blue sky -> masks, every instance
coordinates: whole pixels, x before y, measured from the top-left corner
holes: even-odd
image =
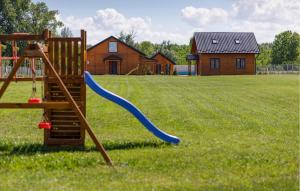
[[[273,40],[276,33],[286,30],[291,30],[300,32],[300,0],[294,0],[287,1],[283,0],[185,0],[102,0],[88,0],[84,1],[80,0],[44,0],[50,9],[60,10],[59,19],[63,21],[73,32],[75,36],[82,27],[88,32],[88,43],[93,44],[98,42],[110,35],[117,35],[121,31],[128,32],[132,30],[136,31],[136,38],[138,41],[149,40],[153,42],[160,42],[164,40],[170,40],[177,43],[187,44],[194,31],[237,31],[254,32],[257,38],[258,42],[269,42]]]

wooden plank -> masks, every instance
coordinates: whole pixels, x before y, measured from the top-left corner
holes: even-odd
[[[41,41],[45,40],[44,36],[42,35],[38,35],[22,34],[11,34],[7,35],[0,35],[0,41],[14,41],[12,40],[19,41]]]
[[[83,74],[86,69],[86,51],[86,33],[83,29],[81,32],[82,44],[82,49],[81,55],[82,59],[81,66],[81,76],[83,76]],[[82,111],[85,116],[86,114],[86,86],[83,79],[81,86],[81,100],[83,103]],[[84,138],[85,136],[85,132],[82,128],[81,134]]]
[[[51,62],[52,63],[54,63],[54,52],[53,47],[54,49],[54,43],[51,41],[47,42],[49,43],[48,50],[48,55]],[[45,69],[45,73],[48,77],[50,75],[49,72],[48,68],[44,67]]]
[[[72,75],[73,61],[73,57],[72,53],[73,53],[72,41],[68,41],[68,51],[67,56],[68,54],[67,58],[68,56],[68,65],[67,74],[68,76]]]
[[[43,108],[50,109],[66,109],[71,108],[71,105],[67,102],[45,102],[37,104],[21,103],[0,103],[0,109],[45,109]]]
[[[55,41],[54,46],[54,67],[57,72],[60,73],[59,62],[59,41]]]
[[[66,37],[68,38],[64,37],[54,37],[47,39],[50,41],[80,41],[83,40],[79,37]]]
[[[60,55],[61,61],[60,65],[61,63],[61,71],[60,75],[63,76],[67,75],[66,74],[66,45],[65,41],[61,41],[61,53]]]
[[[64,139],[58,138],[60,139],[51,138],[47,138],[49,139],[45,140],[45,144],[48,146],[65,146],[63,145],[70,146],[82,146],[83,144],[83,140],[81,139]]]
[[[112,165],[112,162],[110,158],[106,152],[104,147],[103,146],[98,140],[94,133],[90,127],[90,126],[84,115],[77,104],[73,98],[62,80],[58,74],[55,69],[51,64],[49,60],[46,56],[45,53],[42,58],[45,64],[54,75],[57,78],[57,82],[59,86],[64,93],[67,99],[71,105],[75,112],[79,118],[81,123],[85,129],[86,129],[97,148],[100,152],[108,165]]]
[[[13,78],[13,81],[18,82],[18,81],[21,82],[32,81],[32,78],[28,77],[16,77],[18,78]],[[42,81],[43,79],[43,77],[36,77],[36,81]],[[6,78],[0,78],[0,82],[2,82],[6,80]]]
[[[82,37],[81,45],[81,49],[80,53],[81,59],[80,66],[81,64],[80,71],[80,75],[83,75],[85,67],[86,56],[86,52],[85,43],[86,43],[85,38],[85,31],[83,30],[81,30],[81,39]]]
[[[75,73],[73,73],[76,77],[79,73],[78,71],[79,65],[78,59],[79,55],[79,52],[78,41],[75,41],[74,44],[74,63],[73,72]]]

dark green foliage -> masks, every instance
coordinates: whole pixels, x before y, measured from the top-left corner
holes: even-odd
[[[299,55],[300,38],[298,33],[290,31],[286,31],[276,35],[276,36],[273,44],[271,57],[272,61],[272,64],[278,65],[283,64],[287,64],[294,63],[297,59]]]
[[[46,4],[42,2],[36,3],[31,2],[31,0],[1,0],[0,5],[0,33],[9,34],[19,32],[25,33],[40,34],[45,29],[49,29],[55,34],[58,27],[63,26],[63,22],[57,21],[56,16],[59,12],[56,10],[49,10]],[[3,54],[7,56],[11,56],[11,45],[7,43],[7,48]],[[21,53],[26,44],[25,42],[18,42],[19,51]]]
[[[263,43],[259,45],[260,54],[257,57],[257,58],[256,62],[258,66],[265,66],[271,64],[271,59],[272,47],[272,43]]]
[[[58,10],[49,10],[46,4],[42,2],[36,3],[31,2],[31,0],[2,0],[0,6],[0,31],[3,33],[8,34],[16,32],[23,32],[37,34],[42,32],[46,28],[55,32],[57,28],[63,26],[63,23],[57,20],[55,16],[58,14]]]
[[[148,56],[154,55],[153,54],[156,50],[156,48],[154,44],[152,42],[148,41],[144,41],[140,43],[139,42],[139,46],[138,48]]]
[[[160,52],[162,53],[170,59],[178,64],[187,64],[186,57],[187,54],[189,54],[191,47],[190,45],[179,45],[175,43],[171,43],[170,41],[163,41],[162,43],[158,44],[153,43],[149,41],[144,41],[140,42],[140,43],[135,41],[136,34],[133,29],[130,33],[126,33],[122,31],[118,36],[119,40],[120,40],[133,47],[138,49],[149,57],[153,56],[155,53]]]

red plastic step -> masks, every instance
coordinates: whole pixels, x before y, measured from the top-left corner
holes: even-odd
[[[38,126],[39,126],[39,129],[51,129],[52,126],[51,123],[47,122],[40,122]]]
[[[42,99],[40,98],[30,98],[28,101],[29,104],[33,104],[42,103]]]

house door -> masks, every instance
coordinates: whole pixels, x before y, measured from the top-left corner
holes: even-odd
[[[161,74],[161,64],[156,64],[156,74]]]
[[[114,75],[118,74],[118,62],[116,61],[109,61],[109,74]]]

